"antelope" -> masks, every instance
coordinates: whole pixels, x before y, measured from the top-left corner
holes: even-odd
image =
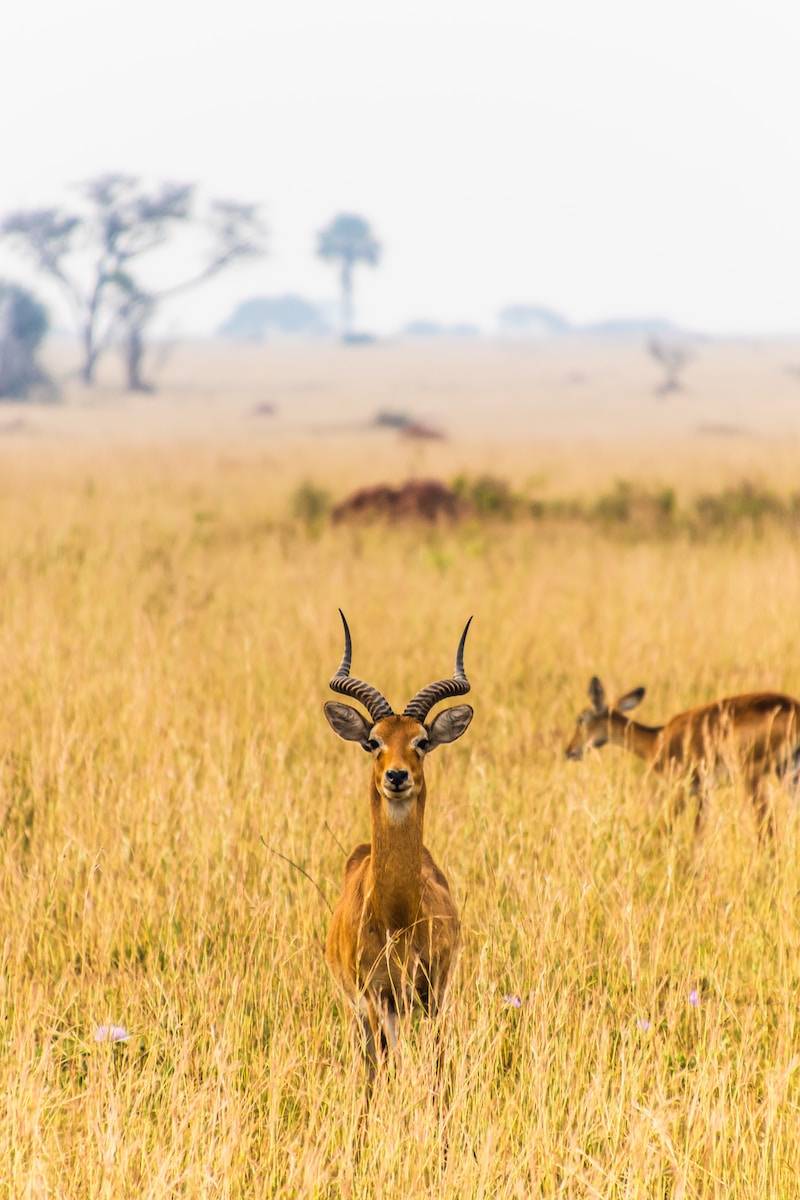
[[[630,690],[609,707],[601,681],[595,675],[589,683],[590,707],[579,713],[576,730],[565,751],[568,759],[579,760],[587,747],[600,747],[609,742],[627,749],[645,761],[649,770],[675,778],[682,777],[697,801],[695,832],[701,827],[707,790],[713,783],[729,781],[734,776],[742,779],[751,797],[761,834],[774,832],[768,794],[770,780],[791,774],[794,780],[800,767],[800,701],[779,693],[761,692],[730,697],[680,713],[661,726],[647,726],[625,716],[644,699],[645,687]],[[677,806],[680,812],[685,802],[685,790]]]
[[[464,670],[464,648],[471,619],[467,622],[458,645],[453,677],[426,685],[398,715],[375,687],[350,675],[352,644],[348,623],[339,609],[344,629],[344,656],[330,684],[332,690],[356,699],[367,710],[368,718],[350,705],[330,701],[324,704],[325,715],[334,732],[344,740],[357,742],[372,758],[370,786],[371,842],[358,845],[345,863],[343,891],[333,913],[326,942],[326,961],[360,1024],[367,1079],[367,1099],[379,1060],[397,1045],[399,1019],[418,1003],[428,1016],[435,1016],[441,1005],[459,941],[459,919],[446,878],[423,843],[423,822],[426,802],[425,757],[437,747],[460,738],[471,722],[474,710],[464,703],[440,711],[432,721],[426,722],[431,709],[442,700],[467,693],[471,688]]]

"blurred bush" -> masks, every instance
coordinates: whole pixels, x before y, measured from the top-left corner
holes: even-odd
[[[294,518],[300,521],[310,529],[319,528],[330,511],[331,505],[330,495],[326,490],[307,480],[301,483],[294,491],[291,498],[291,511]]]
[[[36,359],[39,347],[50,325],[46,309],[29,291],[15,284],[0,281],[0,398],[25,399],[38,389],[41,398],[54,399],[54,388]]]
[[[486,518],[495,517],[511,518],[522,508],[522,500],[512,490],[508,482],[498,477],[488,474],[483,474],[474,478],[463,475],[457,477],[453,482],[453,489],[459,499],[465,503],[475,515]]]

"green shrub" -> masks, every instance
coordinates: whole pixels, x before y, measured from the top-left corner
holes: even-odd
[[[291,499],[291,511],[294,518],[304,523],[307,527],[312,528],[318,527],[327,515],[331,506],[329,493],[310,481],[304,481],[295,489]]]
[[[478,517],[502,517],[507,518],[513,516],[520,506],[520,498],[515,495],[507,481],[492,475],[484,474],[474,478],[459,476],[453,482],[452,487],[458,497],[466,502]]]
[[[676,496],[672,488],[650,490],[620,479],[615,485],[613,490],[598,497],[591,510],[591,517],[604,524],[626,524],[638,529],[648,529],[665,526],[673,522],[677,514]]]
[[[702,494],[695,499],[694,506],[695,516],[700,525],[719,529],[732,527],[747,522],[759,525],[767,518],[785,518],[793,509],[779,495],[748,481],[743,481],[716,494]]]

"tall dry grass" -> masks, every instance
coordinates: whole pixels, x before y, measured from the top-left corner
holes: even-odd
[[[122,458],[80,466],[17,465],[0,483],[0,908],[1,918],[0,1195],[65,1199],[178,1197],[791,1197],[800,1173],[800,1063],[797,809],[779,794],[779,836],[773,855],[758,846],[752,816],[733,790],[717,794],[702,841],[693,844],[690,813],[669,833],[638,766],[612,750],[576,767],[561,752],[593,671],[619,689],[648,684],[645,717],[658,718],[721,694],[765,686],[800,692],[800,554],[788,529],[694,543],[680,537],[621,543],[587,528],[549,529],[513,521],[447,531],[304,529],[258,463],[190,456],[169,466]],[[444,1024],[454,1094],[443,1119],[429,1098],[434,1046],[424,1022],[405,1033],[398,1060],[378,1086],[363,1154],[356,1153],[361,1079],[345,1016],[320,954],[328,914],[314,887],[263,846],[264,841],[305,867],[333,901],[348,848],[368,834],[366,757],[333,738],[320,712],[340,652],[339,603],[355,632],[355,668],[399,700],[448,666],[465,615],[476,614],[467,656],[477,717],[465,739],[431,757],[426,841],[448,874],[463,915],[464,945]],[[98,1025],[124,1025],[129,1042],[96,1043]]]

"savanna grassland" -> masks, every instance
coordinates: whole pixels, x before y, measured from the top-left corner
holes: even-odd
[[[667,799],[616,749],[570,764],[562,754],[593,671],[615,692],[646,683],[642,719],[655,721],[716,696],[766,687],[800,693],[800,543],[792,492],[798,445],[792,438],[697,435],[695,415],[678,425],[667,440],[646,429],[635,446],[626,427],[615,441],[470,439],[411,449],[387,434],[321,434],[222,422],[225,438],[166,439],[61,437],[69,416],[36,412],[18,442],[3,444],[0,480],[0,1041],[0,1196],[69,1200],[174,1197],[792,1197],[800,1174],[800,819],[792,797],[776,791],[778,836],[773,850],[759,844],[752,815],[734,787],[717,792],[699,841],[690,811],[670,827]],[[359,1156],[361,1077],[346,1018],[321,956],[329,912],[314,885],[273,851],[303,867],[333,904],[348,849],[368,836],[367,756],[333,737],[320,711],[341,652],[338,604],[354,629],[354,668],[400,704],[424,682],[447,673],[464,617],[476,613],[466,654],[476,720],[460,743],[436,751],[428,765],[427,843],[447,873],[463,918],[463,949],[443,1020],[451,1099],[443,1112],[431,1100],[434,1042],[424,1021],[405,1033],[397,1060],[379,1083]],[[476,512],[454,526],[332,526],[324,507],[353,484],[416,469],[442,476],[498,472],[523,496],[581,496],[587,513]],[[674,512],[696,514],[696,494],[724,495],[747,478],[781,499],[777,508],[735,503],[729,520],[641,520],[592,507],[622,479],[674,493]],[[96,1041],[99,1027],[124,1026],[128,1041]],[[309,480],[319,505],[297,503]]]

